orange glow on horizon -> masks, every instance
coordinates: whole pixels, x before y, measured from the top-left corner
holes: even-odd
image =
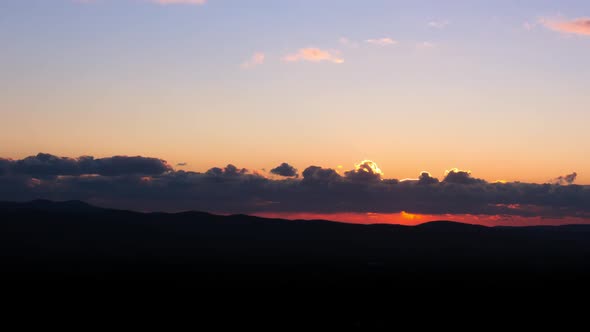
[[[413,226],[433,221],[450,221],[487,226],[526,226],[580,224],[590,224],[590,219],[576,217],[560,218],[532,217],[511,216],[503,215],[484,215],[450,214],[431,215],[425,214],[416,214],[403,211],[399,213],[352,213],[348,212],[334,213],[287,212],[263,212],[251,214],[259,217],[296,220],[326,220],[357,224],[396,224],[408,226]]]
[[[424,217],[422,215],[409,213],[404,211],[402,211],[401,213],[400,211],[400,215],[403,219],[412,220],[420,220]]]

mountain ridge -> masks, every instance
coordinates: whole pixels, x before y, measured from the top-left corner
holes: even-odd
[[[78,201],[61,202],[35,201],[22,203],[0,202],[0,279],[15,282],[49,280],[89,283],[129,280],[146,285],[163,282],[193,287],[353,287],[427,287],[450,283],[457,286],[510,285],[524,281],[541,285],[551,282],[569,283],[590,279],[590,225],[547,227],[489,227],[444,221],[426,223],[415,227],[383,224],[365,225],[316,220],[299,220],[269,219],[240,215],[223,216],[200,212],[160,213],[145,213],[94,207]]]
[[[463,227],[483,228],[568,228],[572,227],[579,228],[590,228],[590,222],[588,225],[580,224],[570,224],[546,226],[542,225],[519,226],[503,225],[489,226],[449,220],[433,220],[414,225],[391,224],[387,223],[357,224],[353,223],[327,219],[301,219],[269,218],[256,216],[242,213],[225,215],[212,213],[203,211],[190,210],[175,212],[165,212],[159,211],[147,212],[124,209],[107,208],[96,206],[81,200],[75,200],[55,201],[43,199],[36,199],[36,200],[20,202],[10,201],[0,201],[0,209],[15,208],[26,209],[24,208],[51,211],[55,211],[60,210],[73,212],[94,211],[113,212],[162,215],[207,216],[223,219],[246,219],[264,221],[305,222],[355,225],[362,226],[390,226],[417,227],[430,230],[459,229]]]

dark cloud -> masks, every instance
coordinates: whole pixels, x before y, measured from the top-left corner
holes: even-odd
[[[297,169],[287,163],[282,163],[282,164],[278,166],[275,168],[271,169],[270,173],[278,175],[285,177],[296,177],[297,175]]]
[[[62,157],[58,157],[50,154],[40,153],[35,156],[30,156],[23,159],[14,161],[11,168],[11,172],[18,174],[24,174],[42,178],[63,175],[79,175],[84,174],[79,164],[77,159]],[[85,166],[90,166],[90,163],[86,162],[86,159],[91,157],[81,157],[82,164]]]
[[[434,184],[439,183],[439,180],[436,178],[432,177],[430,173],[428,172],[422,172],[419,177],[418,182],[420,184],[426,184],[426,185],[430,184]]]
[[[133,157],[123,156],[115,156],[108,158],[95,159],[92,157],[84,157],[80,159],[83,174],[96,174],[108,176],[131,175],[158,175],[173,169],[166,161],[160,159],[143,157],[137,156]]]
[[[357,167],[353,170],[345,172],[345,177],[353,181],[366,182],[377,182],[381,180],[381,175],[382,175],[381,171],[375,163],[368,160],[366,160],[355,166]]]
[[[7,174],[8,174],[12,165],[13,161],[9,159],[0,158],[0,176]]]
[[[307,182],[328,183],[337,181],[341,180],[341,176],[333,169],[328,168],[324,168],[317,166],[310,166],[304,170],[302,174],[303,176],[303,181]]]
[[[0,162],[0,174],[30,175],[32,177],[44,179],[59,176],[100,175],[107,176],[136,175],[144,175],[148,176],[161,174],[173,169],[165,161],[160,159],[137,156],[133,157],[125,156],[118,156],[96,159],[91,156],[84,156],[77,158],[60,157],[44,153],[40,153],[35,156],[30,156],[20,160],[14,160],[2,159]]]
[[[188,165],[188,163],[184,162],[180,163],[177,163],[176,166],[183,167]]]
[[[472,214],[516,216],[569,217],[590,218],[590,186],[517,183],[489,183],[472,177],[467,171],[450,171],[441,183],[424,171],[416,181],[375,180],[375,171],[373,177],[357,174],[361,172],[357,167],[351,176],[340,176],[334,169],[311,166],[302,171],[302,179],[288,178],[273,180],[232,165],[221,168],[213,168],[204,173],[169,170],[164,166],[150,168],[141,163],[141,167],[115,168],[116,162],[110,164],[117,172],[104,167],[101,175],[84,175],[80,170],[91,166],[80,166],[86,162],[95,165],[96,159],[90,157],[74,159],[43,157],[28,159],[26,163],[30,173],[56,174],[64,172],[55,165],[72,170],[77,162],[79,168],[68,175],[37,177],[32,174],[17,173],[12,169],[18,161],[0,159],[0,170],[9,169],[0,174],[0,200],[28,200],[40,198],[56,200],[78,199],[103,206],[148,211],[160,210],[167,211],[198,210],[232,213],[277,212],[358,212],[393,213],[402,211],[427,214]],[[157,174],[145,175],[146,168]]]
[[[564,184],[570,185],[574,183],[578,173],[574,172],[573,173],[562,176],[560,176],[550,182],[561,185],[565,185]]]
[[[461,170],[454,168],[455,169],[448,170],[444,179],[443,182],[449,183],[462,184],[472,184],[485,183],[485,181],[481,179],[473,178],[470,171]]]
[[[214,167],[207,170],[206,174],[212,176],[221,176],[224,174],[224,170],[222,168],[216,167]]]
[[[247,169],[244,168],[240,169],[239,169],[235,166],[231,164],[229,164],[225,167],[224,171],[224,175],[231,176],[237,176],[242,175],[247,173]]]
[[[231,164],[229,164],[224,168],[214,167],[210,169],[206,172],[207,175],[221,177],[221,176],[228,177],[234,177],[245,174],[249,171],[245,168],[239,169],[235,166]]]

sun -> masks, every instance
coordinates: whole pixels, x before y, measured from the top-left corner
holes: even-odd
[[[422,219],[422,216],[418,214],[415,214],[404,211],[402,211],[401,210],[400,215],[403,219],[410,220],[417,220]]]

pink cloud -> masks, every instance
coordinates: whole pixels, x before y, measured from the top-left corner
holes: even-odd
[[[340,44],[346,47],[354,48],[358,48],[359,46],[360,45],[356,42],[345,37],[341,37],[338,41]]]
[[[572,34],[585,35],[590,36],[590,17],[584,17],[571,20],[541,20],[541,23],[550,29],[556,31],[564,33]]]
[[[344,63],[344,59],[339,56],[337,51],[330,51],[322,50],[318,48],[302,48],[296,53],[287,55],[283,57],[283,61],[288,62],[297,62],[301,61],[318,62],[326,61],[338,64]]]
[[[432,28],[440,29],[444,29],[446,26],[450,24],[450,21],[448,20],[439,20],[437,21],[432,21],[428,22],[428,26]]]
[[[248,69],[264,64],[265,58],[265,54],[261,52],[256,52],[247,60],[240,65],[244,69]]]
[[[390,38],[385,37],[385,38],[374,39],[370,39],[366,40],[367,43],[379,46],[388,46],[397,44],[398,42]]]
[[[419,49],[432,49],[436,47],[436,44],[432,42],[426,41],[419,43],[415,46]]]

